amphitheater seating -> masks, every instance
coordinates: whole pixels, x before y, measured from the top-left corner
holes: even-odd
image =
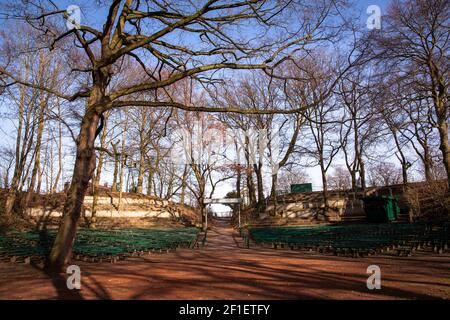
[[[80,229],[77,234],[73,250],[75,259],[79,259],[87,261],[96,261],[109,260],[112,262],[132,256],[137,256],[148,253],[155,252],[166,252],[177,248],[186,247],[191,247],[197,236],[198,230],[194,228],[141,229],[133,228],[134,229],[100,230]],[[23,232],[16,231],[0,234],[0,259],[8,261],[30,262],[32,260],[40,260],[49,254],[52,245],[56,235],[56,231],[27,231]]]
[[[278,248],[289,248],[293,250],[300,250],[317,251],[321,253],[331,253],[338,255],[357,257],[366,256],[394,251],[400,255],[404,254],[409,255],[416,250],[428,248],[439,254],[448,249],[450,239],[449,224],[437,226],[422,224],[353,224],[351,225],[332,225],[309,227],[294,227],[254,228],[250,229],[251,238],[257,244],[265,247]]]

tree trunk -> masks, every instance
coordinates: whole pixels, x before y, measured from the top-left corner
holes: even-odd
[[[349,168],[349,172],[351,177],[351,183],[353,195],[354,199],[356,199],[356,193],[357,189],[356,184],[356,172],[354,170],[350,169]]]
[[[366,187],[365,170],[365,165],[361,157],[360,159],[360,176],[361,188],[364,194],[365,194]]]
[[[91,208],[91,217],[89,223],[89,228],[94,229],[96,228],[96,212],[98,200],[98,192],[99,180],[98,169],[100,166],[100,160],[97,167],[97,172],[94,174],[92,186],[92,192],[93,200]]]
[[[431,77],[433,86],[432,93],[432,97],[437,117],[437,125],[440,138],[440,145],[439,149],[441,150],[443,157],[443,162],[447,175],[447,184],[450,191],[450,152],[448,132],[448,104],[447,87],[444,75],[440,74],[438,67],[431,62],[429,59],[427,62]]]
[[[91,212],[91,217],[89,227],[95,229],[96,227],[96,213],[97,208],[98,196],[99,192],[98,192],[100,181],[104,160],[105,156],[105,152],[101,151],[99,154],[98,161],[95,174],[92,185],[93,199],[92,207]],[[109,112],[104,115],[104,124],[100,141],[100,147],[104,149],[105,145],[107,134],[107,123],[109,115]]]
[[[14,206],[16,198],[17,190],[17,183],[14,183],[14,180],[11,184],[6,197],[5,204],[5,216],[11,216]]]
[[[183,204],[185,203],[186,190],[187,186],[186,183],[188,170],[188,166],[186,164],[183,173],[181,184],[181,188],[180,203]]]
[[[429,182],[433,180],[432,167],[430,163],[430,160],[427,156],[427,159],[424,159],[424,165],[425,179],[428,183]]]
[[[144,154],[141,150],[139,161],[139,169],[137,182],[136,191],[138,193],[143,193],[143,185],[144,175],[145,161]]]
[[[278,173],[277,172],[273,174],[272,175],[272,180],[271,193],[270,197],[272,198],[273,204],[274,205],[273,210],[274,215],[276,214],[277,210],[277,204],[278,206],[277,200],[277,196],[276,192],[277,186]]]
[[[276,192],[277,186],[278,174],[277,172],[273,174],[272,173],[272,178],[271,191],[270,195],[276,202]]]
[[[48,99],[41,96],[39,114],[38,117],[38,124],[36,141],[35,150],[35,159],[34,166],[32,171],[31,180],[28,191],[27,195],[25,196],[24,207],[27,207],[30,199],[31,194],[35,191],[35,187],[38,173],[39,173],[41,162],[40,163],[41,157],[41,149],[42,139],[45,122],[45,109],[47,105]],[[41,95],[44,93],[41,91]]]
[[[202,231],[207,231],[207,212],[205,207],[204,204],[201,204],[200,206],[202,222]]]
[[[250,205],[254,205],[256,202],[256,192],[252,175],[252,169],[248,168],[247,171],[246,180],[248,192],[249,201]]]
[[[20,188],[19,189],[20,183],[20,178],[23,174],[25,162],[25,159],[21,156],[20,162],[18,168],[18,170],[14,172],[14,176],[13,176],[11,184],[6,197],[5,204],[5,215],[7,216],[11,216]]]
[[[236,196],[237,198],[241,198],[241,181],[242,177],[241,173],[241,169],[242,168],[238,167],[236,181]],[[242,208],[242,202],[238,204],[239,208]]]
[[[403,184],[407,184],[408,183],[408,179],[407,170],[406,163],[402,162],[402,172]]]
[[[261,163],[257,164],[259,165],[254,165],[254,169],[256,174],[257,180],[258,201],[258,203],[263,203],[265,198],[264,197],[264,188],[263,183],[262,172]]]
[[[145,112],[144,114],[140,125],[139,132],[139,169],[136,190],[137,193],[143,193],[143,186],[145,167],[145,157],[146,147],[145,143],[146,137],[145,125],[146,119]]]
[[[152,195],[152,190],[153,176],[153,172],[152,167],[149,163],[148,166],[148,172],[147,189],[147,195],[150,196]]]
[[[407,184],[408,183],[407,164],[406,158],[403,152],[397,137],[397,129],[395,128],[391,128],[391,131],[393,135],[394,141],[396,145],[400,157],[397,156],[401,164],[402,168],[402,172],[403,184]]]
[[[446,121],[439,121],[438,124],[438,129],[440,137],[440,149],[442,153],[444,166],[447,174],[447,184],[450,191],[450,149],[449,144],[448,129],[448,125]]]
[[[326,170],[324,166],[324,165],[323,161],[320,165],[322,178],[323,192],[322,190],[323,199],[325,210],[328,210],[328,192],[327,183]]]
[[[63,211],[63,217],[54,243],[49,258],[47,267],[54,270],[59,270],[70,261],[77,228],[77,223],[80,216],[86,191],[95,169],[96,161],[94,145],[95,133],[99,119],[99,115],[89,108],[82,120],[76,148],[76,157],[71,184],[68,191]]]
[[[59,137],[58,144],[58,170],[54,185],[53,185],[52,189],[52,193],[56,193],[58,184],[62,174],[62,165],[63,167],[62,160],[62,126],[61,121],[59,121],[58,126]],[[61,115],[59,101],[58,102],[58,113],[59,117]]]
[[[17,191],[21,174],[20,166],[21,160],[21,153],[22,139],[23,121],[25,102],[25,87],[21,85],[20,90],[19,113],[19,119],[17,133],[15,151],[15,165],[12,180],[10,185],[8,191],[6,198],[4,207],[4,211],[6,216],[10,216],[12,212],[15,203]],[[28,69],[26,69],[26,78],[28,75]]]
[[[39,172],[37,179],[36,193],[40,193],[42,185],[43,168],[41,168],[40,167]],[[44,164],[45,166],[45,161]]]
[[[423,162],[425,174],[425,178],[427,182],[429,182],[433,180],[433,176],[432,171],[433,162],[431,158],[430,152],[427,141],[425,141],[423,145],[424,151],[423,158]]]
[[[249,138],[246,134],[245,139],[245,155],[247,166],[248,166],[246,172],[246,181],[248,192],[249,202],[250,206],[254,205],[256,202],[256,192],[252,175],[253,173],[253,169],[250,162],[249,145]]]
[[[117,192],[118,191],[117,184],[118,175],[119,167],[119,157],[117,151],[117,145],[119,142],[115,143],[111,143],[113,149],[114,157],[114,168],[113,177],[112,190],[113,192]]]
[[[202,223],[202,229],[203,231],[207,231],[207,212],[206,207],[204,202],[206,181],[204,181],[203,176],[199,175],[199,173],[197,170],[196,175],[198,179],[199,177],[198,183],[199,181],[199,192],[198,203],[200,207]]]
[[[173,194],[173,177],[169,176],[167,184],[167,187],[165,199],[170,200]]]
[[[119,211],[123,210],[122,209],[122,197],[124,189],[124,178],[126,161],[125,150],[125,143],[126,129],[126,125],[125,128],[122,134],[121,155],[120,160],[120,167],[119,188],[119,199],[118,203]],[[127,191],[125,187],[125,192]]]

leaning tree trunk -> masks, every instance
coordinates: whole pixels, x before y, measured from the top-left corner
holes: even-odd
[[[71,184],[68,191],[64,207],[62,220],[48,260],[48,268],[55,270],[59,270],[70,261],[72,250],[77,228],[77,224],[80,216],[84,199],[89,182],[93,175],[95,169],[96,163],[95,151],[94,147],[95,133],[99,120],[99,114],[93,110],[89,107],[81,123],[79,135],[77,139],[76,152],[76,157]]]

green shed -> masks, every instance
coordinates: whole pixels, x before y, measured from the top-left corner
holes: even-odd
[[[396,220],[400,213],[400,209],[397,202],[396,198],[389,196],[375,196],[373,197],[369,197],[363,198],[364,206],[364,210],[366,215],[367,221],[372,222],[390,222]]]

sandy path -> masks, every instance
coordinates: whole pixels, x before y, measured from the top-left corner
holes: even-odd
[[[82,290],[68,291],[65,285],[65,275],[51,278],[38,268],[20,264],[0,263],[0,299],[53,299],[64,298],[87,299],[261,299],[379,299],[406,298],[450,298],[450,254],[435,256],[420,254],[410,257],[376,257],[356,259],[288,251],[254,248],[242,248],[240,240],[234,230],[220,222],[209,233],[207,246],[203,249],[189,250],[185,249],[167,254],[156,254],[119,262],[115,264],[75,262],[80,266],[82,273]],[[366,268],[372,264],[380,265],[382,273],[382,290],[369,291],[366,286]]]

